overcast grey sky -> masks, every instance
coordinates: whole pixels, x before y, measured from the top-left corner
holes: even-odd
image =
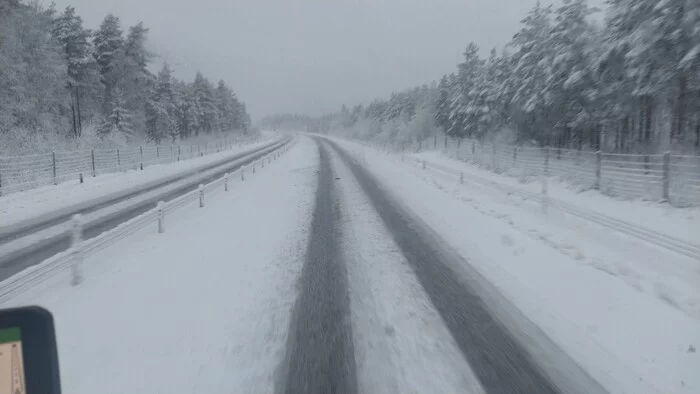
[[[197,69],[213,80],[224,79],[246,103],[254,119],[273,113],[306,113],[314,115],[337,110],[343,104],[367,103],[374,98],[387,96],[392,92],[435,80],[444,74],[453,71],[469,41],[477,42],[485,55],[493,47],[503,47],[518,29],[519,22],[538,0],[169,0],[56,0],[59,9],[72,4],[89,27],[94,28],[109,11],[120,17],[125,28],[142,20],[150,30],[150,44],[162,59],[169,62],[181,79],[192,80]]]

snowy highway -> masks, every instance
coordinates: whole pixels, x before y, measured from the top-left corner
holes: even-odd
[[[26,268],[37,264],[48,258],[69,248],[71,244],[70,234],[64,230],[70,226],[70,218],[76,214],[87,215],[89,221],[83,234],[84,238],[92,238],[144,212],[153,209],[160,200],[168,201],[197,188],[200,183],[207,183],[222,176],[226,172],[231,172],[254,161],[288,141],[281,141],[267,144],[201,167],[195,171],[156,181],[150,185],[142,186],[114,195],[110,195],[63,209],[45,216],[39,216],[34,220],[30,220],[5,227],[0,234],[0,281]]]
[[[41,304],[52,311],[56,319],[63,389],[72,393],[120,393],[128,391],[155,393],[608,393],[694,393],[700,386],[695,371],[700,363],[687,348],[700,340],[699,322],[688,310],[684,311],[628,285],[624,280],[583,263],[585,258],[558,247],[557,239],[532,239],[529,227],[521,232],[516,228],[530,212],[528,206],[516,205],[496,192],[469,185],[459,188],[470,200],[457,199],[445,183],[386,154],[354,143],[325,137],[299,135],[292,149],[253,175],[208,198],[204,208],[186,207],[167,216],[167,230],[161,235],[149,226],[95,254],[84,264],[84,283],[71,287],[67,270],[15,296],[7,305]],[[667,264],[688,265],[686,257],[673,257],[656,250]],[[656,345],[634,350],[634,344],[652,342]],[[552,219],[551,229],[569,225]],[[593,241],[580,231],[581,245]]]

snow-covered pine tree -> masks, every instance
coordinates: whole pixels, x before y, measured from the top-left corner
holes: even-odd
[[[166,138],[177,139],[178,135],[178,131],[176,119],[177,111],[173,86],[172,72],[166,63],[158,74],[155,85],[146,101],[145,115],[146,117],[146,135],[149,139],[159,143]]]
[[[522,114],[519,128],[520,132],[525,134],[524,139],[533,139],[542,144],[550,143],[550,133],[553,117],[550,113],[549,108],[552,102],[552,98],[546,88],[548,80],[551,74],[552,50],[549,40],[551,29],[551,6],[543,7],[538,3],[522,21],[522,28],[514,37],[510,45],[518,50],[513,56],[515,65],[510,77],[510,84],[516,88],[512,100],[516,107],[516,111]]]
[[[67,85],[70,95],[73,134],[76,138],[80,137],[82,130],[81,89],[90,82],[90,72],[95,61],[92,55],[92,46],[89,40],[91,35],[90,31],[83,28],[82,18],[76,14],[74,7],[68,6],[61,15],[54,20],[53,35],[64,48],[68,78]]]
[[[108,14],[101,23],[99,27],[94,33],[93,39],[94,51],[94,57],[97,63],[101,77],[101,81],[104,87],[103,112],[106,116],[112,112],[111,103],[115,102],[112,96],[120,77],[120,66],[123,62],[123,48],[124,40],[119,18],[112,14]]]
[[[131,116],[127,109],[121,92],[119,88],[115,88],[112,94],[112,101],[110,104],[111,111],[108,117],[104,121],[97,131],[103,139],[109,135],[130,139],[134,136],[134,131],[131,122]]]
[[[193,83],[193,88],[196,104],[198,129],[197,132],[203,132],[210,133],[214,131],[217,123],[217,111],[214,99],[214,90],[211,84],[202,74],[198,72]]]

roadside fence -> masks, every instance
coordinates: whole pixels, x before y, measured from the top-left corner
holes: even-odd
[[[682,155],[674,155],[669,152],[661,154],[627,154],[587,151],[545,147],[529,147],[508,145],[467,139],[459,139],[442,136],[434,136],[425,140],[401,146],[404,151],[418,152],[430,150],[441,150],[448,156],[471,163],[494,172],[522,178],[543,176],[554,176],[587,189],[596,189],[607,195],[663,201],[682,207],[700,205],[700,156]]]
[[[97,149],[47,153],[18,156],[0,156],[0,196],[11,193],[49,185],[55,185],[71,180],[77,180],[82,183],[87,178],[109,173],[140,169],[148,166],[185,160],[231,149],[236,146],[257,141],[257,138],[238,138],[232,137],[196,144],[174,145],[146,145],[134,147],[109,149]]]
[[[157,207],[93,238],[84,241],[82,235],[84,224],[81,215],[75,215],[72,220],[72,243],[71,248],[48,259],[35,267],[23,271],[4,281],[0,289],[0,304],[9,300],[26,289],[38,284],[67,269],[70,269],[70,282],[74,287],[86,279],[83,270],[83,262],[89,257],[122,239],[147,226],[156,223],[158,233],[166,233],[166,217],[175,211],[198,201],[198,208],[206,208],[206,197],[221,189],[228,193],[230,181],[240,178],[241,181],[255,173],[256,167],[263,168],[265,162],[270,163],[289,150],[296,142],[292,141],[274,149],[262,157],[232,173],[227,173],[220,178],[205,185],[200,184],[199,188],[192,191],[168,202],[160,201]]]

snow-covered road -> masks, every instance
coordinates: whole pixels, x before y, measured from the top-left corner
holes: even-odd
[[[300,393],[356,392],[367,393],[603,393],[696,393],[700,390],[699,367],[700,325],[695,295],[683,286],[692,286],[698,274],[687,261],[641,245],[638,254],[630,254],[591,229],[559,218],[544,219],[537,210],[497,192],[428,174],[360,144],[302,136],[294,148],[254,176],[208,198],[204,209],[193,204],[167,217],[165,234],[147,227],[86,260],[83,284],[71,288],[66,272],[12,299],[7,305],[40,304],[53,311],[56,321],[64,393],[197,393],[201,392]],[[655,259],[664,259],[672,267],[666,274]],[[666,300],[656,289],[665,288]]]

